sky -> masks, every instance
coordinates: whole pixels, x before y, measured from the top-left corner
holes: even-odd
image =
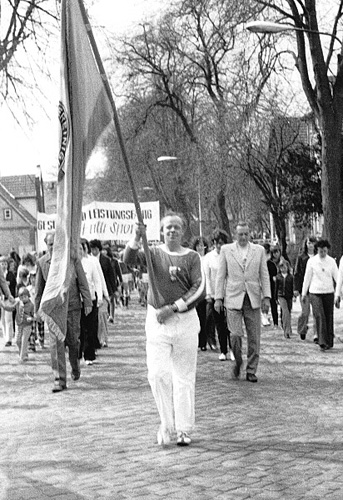
[[[48,84],[44,83],[45,91],[50,101],[44,104],[44,112],[36,112],[36,123],[32,128],[28,127],[23,120],[19,126],[11,115],[4,105],[0,106],[0,176],[28,174],[36,174],[38,165],[40,165],[44,181],[52,180],[56,178],[58,148],[59,144],[57,110],[59,95],[59,72],[58,64],[51,68],[56,80]],[[89,9],[89,14],[92,19],[93,30],[96,38],[95,24],[106,27],[112,31],[120,32],[131,31],[143,20],[158,15],[163,4],[163,0],[95,0],[91,1],[83,0],[87,7],[93,4]],[[95,160],[88,170],[88,175],[95,173],[99,168],[99,162]],[[50,48],[54,53],[54,57],[58,62],[59,52],[59,46],[58,41]]]

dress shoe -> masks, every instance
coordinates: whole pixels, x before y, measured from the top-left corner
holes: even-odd
[[[300,334],[300,336],[301,340],[305,340],[306,338],[306,334]]]
[[[187,432],[185,432],[181,431],[177,433],[177,445],[180,446],[187,446],[191,443],[191,439]]]
[[[72,380],[76,381],[80,379],[80,372],[73,372],[72,370],[71,375]]]
[[[236,362],[232,372],[234,380],[235,379],[239,379],[240,375],[241,365],[243,363],[239,363],[237,360]]]
[[[247,373],[246,376],[246,380],[253,383],[257,383],[258,381],[258,380],[255,374],[249,373]]]
[[[313,342],[316,344],[320,343],[318,342],[318,338],[316,336],[314,339],[313,337]]]
[[[8,341],[5,343],[5,347],[8,347],[12,345],[12,342],[10,341]]]
[[[65,385],[61,385],[57,383],[53,386],[52,391],[52,393],[56,393],[61,392],[67,389],[67,386]]]

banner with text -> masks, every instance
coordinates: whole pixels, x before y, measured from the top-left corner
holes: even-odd
[[[81,238],[89,240],[96,239],[105,240],[128,241],[133,237],[137,220],[135,208],[133,203],[92,202],[82,208]],[[153,202],[141,202],[141,207],[143,219],[147,227],[147,237],[148,241],[160,241],[160,212],[159,201]],[[54,230],[55,226],[56,214],[49,215],[42,213],[37,213],[37,252],[47,250],[44,241],[45,236],[48,231]]]

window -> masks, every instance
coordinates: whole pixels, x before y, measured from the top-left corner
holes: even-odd
[[[3,210],[4,216],[4,220],[12,220],[12,210],[7,208]]]

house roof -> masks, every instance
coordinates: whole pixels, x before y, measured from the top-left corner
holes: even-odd
[[[24,198],[36,198],[37,195],[36,190],[35,179],[35,175],[17,175],[15,176],[9,176],[1,177],[1,183],[7,190],[10,193],[17,199]]]
[[[35,218],[21,205],[3,184],[1,178],[0,187],[0,197],[5,200],[12,209],[18,213],[21,218],[31,226],[36,226],[37,222]]]

